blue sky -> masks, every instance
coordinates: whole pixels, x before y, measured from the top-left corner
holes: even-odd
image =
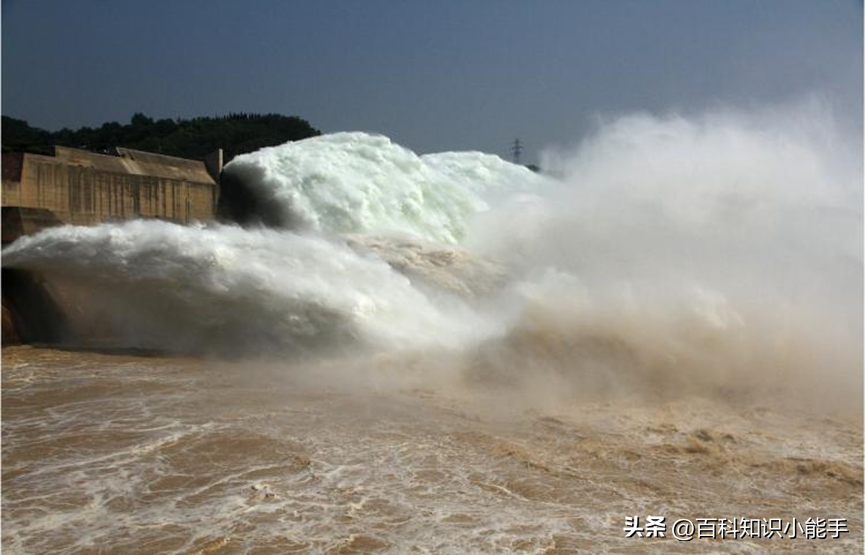
[[[154,117],[185,117],[233,112],[273,112],[301,115],[323,131],[360,130],[380,132],[420,152],[471,149],[503,154],[516,136],[527,145],[525,158],[530,162],[541,147],[573,143],[586,133],[595,117],[639,110],[695,112],[718,106],[751,107],[816,97],[830,105],[855,132],[862,133],[862,0],[617,0],[301,1],[254,0],[240,1],[4,0],[2,6],[2,112],[48,129],[126,121],[138,110]]]

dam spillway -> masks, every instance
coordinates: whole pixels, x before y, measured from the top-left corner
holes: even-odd
[[[142,218],[157,219],[183,224],[214,219],[219,195],[219,177],[222,167],[222,150],[207,155],[204,161],[186,159],[119,147],[114,149],[113,155],[55,146],[53,156],[23,152],[2,153],[2,242],[4,246],[23,236],[62,224],[85,225]],[[56,342],[62,335],[62,311],[39,275],[23,270],[3,269],[3,343],[30,342]]]

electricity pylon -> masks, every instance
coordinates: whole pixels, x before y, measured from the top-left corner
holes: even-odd
[[[523,146],[519,138],[516,138],[513,143],[510,149],[512,156],[513,161],[516,165],[520,163],[520,156],[523,149]]]

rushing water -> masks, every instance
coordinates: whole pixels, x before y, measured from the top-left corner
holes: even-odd
[[[58,349],[6,348],[3,352],[3,548],[11,553],[595,553],[848,553],[862,548],[862,277],[861,152],[851,156],[823,113],[799,110],[792,114],[718,113],[696,118],[634,116],[608,122],[574,151],[549,156],[551,178],[479,153],[414,154],[382,137],[353,133],[326,136],[240,156],[225,168],[248,228],[226,223],[184,227],[155,221],[54,228],[4,248],[3,265],[38,272],[69,314],[70,334]],[[666,540],[624,537],[625,516],[701,519],[847,519],[848,532],[835,539]]]
[[[862,431],[858,422],[760,406],[738,407],[695,397],[660,405],[631,399],[554,408],[520,406],[477,390],[474,398],[427,389],[361,385],[344,374],[338,366],[352,366],[353,372],[394,372],[396,360],[309,367],[11,348],[3,352],[3,550],[8,553],[192,554],[341,553],[852,553],[862,546]],[[666,514],[669,523],[678,518],[847,518],[851,532],[836,540],[773,539],[673,542],[623,537],[626,515]]]

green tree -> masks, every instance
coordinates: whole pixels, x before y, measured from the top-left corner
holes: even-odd
[[[266,147],[320,135],[319,131],[302,118],[275,114],[260,114],[232,113],[224,116],[155,120],[138,111],[131,118],[129,123],[107,122],[96,128],[83,127],[77,130],[63,129],[54,133],[29,126],[25,120],[2,116],[3,151],[49,152],[52,145],[68,146],[104,153],[117,146],[160,153],[184,158],[199,159],[218,148],[224,148],[226,162],[238,154],[250,152]]]

